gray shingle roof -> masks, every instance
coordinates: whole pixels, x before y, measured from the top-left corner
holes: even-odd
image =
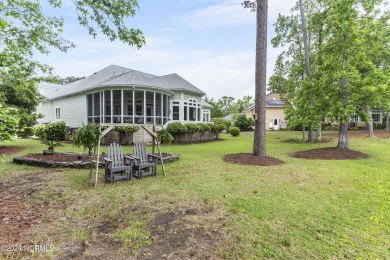
[[[164,76],[153,78],[157,83],[160,86],[167,89],[174,91],[182,90],[183,91],[187,91],[198,94],[205,95],[205,93],[175,73],[171,74],[169,74]]]
[[[160,88],[173,91],[178,90],[204,95],[205,93],[178,75],[176,74],[170,74],[162,77],[114,65],[111,65],[97,72],[90,76],[63,86],[49,95],[48,98],[53,99],[60,98],[65,96],[72,95],[93,89],[98,87],[109,86],[140,86]]]

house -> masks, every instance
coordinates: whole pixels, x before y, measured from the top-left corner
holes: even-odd
[[[210,122],[210,105],[203,100],[204,92],[175,73],[162,76],[158,76],[114,65],[110,65],[88,77],[65,85],[61,85],[43,82],[38,85],[39,92],[46,97],[45,101],[38,106],[37,111],[45,116],[38,123],[43,124],[59,121],[64,121],[68,127],[77,128],[86,123],[120,123],[141,124],[162,126],[169,121],[176,121],[184,123]]]
[[[266,129],[269,130],[273,130],[286,129],[287,127],[287,121],[285,118],[284,107],[284,103],[281,99],[279,94],[275,93],[272,93],[266,96]],[[255,118],[254,117],[255,113],[255,109],[254,105],[245,110],[244,112],[247,117]]]

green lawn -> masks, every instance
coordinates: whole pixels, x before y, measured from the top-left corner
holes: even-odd
[[[300,137],[300,132],[267,132],[267,155],[284,160],[283,165],[263,167],[228,164],[223,161],[223,155],[232,153],[252,151],[253,133],[243,133],[238,138],[221,134],[222,141],[203,144],[162,146],[162,152],[180,153],[181,157],[178,162],[166,164],[166,176],[162,176],[160,167],[158,177],[111,184],[104,184],[102,169],[98,187],[93,188],[88,177],[89,170],[63,169],[46,169],[12,164],[12,156],[0,157],[0,181],[14,182],[39,176],[41,181],[32,182],[35,192],[21,200],[25,206],[41,207],[42,201],[48,202],[44,212],[43,228],[36,227],[27,233],[37,242],[54,245],[53,257],[71,256],[70,251],[77,256],[114,257],[160,250],[185,259],[190,247],[194,247],[192,254],[195,258],[231,258],[252,259],[256,258],[337,259],[349,258],[370,259],[390,259],[390,139],[350,138],[350,148],[369,154],[369,159],[344,161],[307,160],[292,158],[288,154],[298,151],[323,147],[335,146],[336,142],[317,144],[297,144],[280,142],[283,138]],[[6,144],[26,147],[20,154],[43,151],[44,147],[36,140],[18,140]],[[180,246],[175,248],[162,247],[165,238],[172,242],[176,237]],[[69,145],[55,149],[59,151],[82,151]],[[18,185],[14,184],[9,190],[18,192]],[[87,243],[82,250],[76,246]],[[131,152],[131,147],[125,147],[125,152]],[[113,245],[107,248],[107,241]]]

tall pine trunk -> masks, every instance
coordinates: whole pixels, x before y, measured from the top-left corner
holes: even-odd
[[[266,123],[266,75],[267,53],[267,24],[268,4],[268,0],[256,0],[257,6],[257,25],[256,46],[256,50],[255,87],[255,113],[259,116],[255,123],[254,141],[253,150],[253,155],[261,157],[266,157],[265,129]]]
[[[374,132],[373,122],[372,115],[372,111],[369,105],[366,105],[366,110],[368,117],[367,123],[368,125],[368,136],[369,138],[373,138],[375,137]]]

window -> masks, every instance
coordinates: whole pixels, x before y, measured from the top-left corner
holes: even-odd
[[[57,120],[61,120],[60,107],[56,107],[55,110],[55,115],[56,113],[55,119]]]
[[[173,105],[173,120],[179,120],[179,105]]]

